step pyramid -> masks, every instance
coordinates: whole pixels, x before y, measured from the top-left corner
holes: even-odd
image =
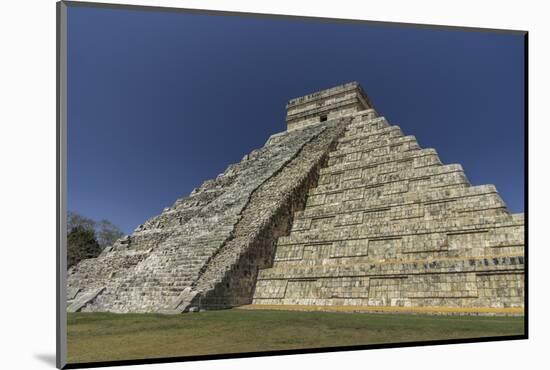
[[[390,124],[372,109],[351,113],[352,119],[335,150],[330,152],[327,165],[321,169],[318,185],[310,190],[304,210],[295,214],[290,235],[278,239],[273,267],[260,270],[253,301],[255,307],[292,306],[336,308],[350,306],[382,310],[393,307],[412,311],[521,313],[524,305],[524,214],[511,214],[493,185],[471,186],[460,164],[442,164],[435,149],[422,149],[414,136],[404,135],[398,126]],[[299,103],[313,106],[312,97]]]
[[[263,147],[252,152],[214,179],[204,182],[201,186],[137,228],[132,234],[117,241],[97,258],[84,260],[69,270],[67,276],[68,311],[152,312],[171,313],[242,306],[251,309],[271,308],[369,310],[407,310],[411,311],[507,314],[521,313],[524,305],[524,223],[522,214],[510,214],[493,185],[471,186],[460,165],[443,165],[434,149],[421,149],[414,136],[406,136],[377,113],[359,84],[352,82],[291,100],[287,105],[287,130],[271,136]]]

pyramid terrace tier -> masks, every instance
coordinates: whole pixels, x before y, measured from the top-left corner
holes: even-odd
[[[372,265],[359,265],[342,273],[338,270],[327,268],[316,275],[299,277],[298,272],[286,278],[282,275],[263,275],[259,277],[253,304],[258,305],[286,305],[396,307],[424,307],[439,308],[439,312],[446,312],[446,308],[475,308],[474,313],[484,313],[486,308],[520,308],[515,312],[522,314],[524,290],[524,274],[522,256],[447,261],[434,261],[427,263]],[[498,313],[505,313],[507,310],[494,310]],[[413,274],[414,270],[423,272]]]
[[[371,127],[374,127],[372,131],[358,133],[353,135],[349,134],[339,140],[337,151],[332,154],[331,157],[336,157],[340,155],[362,150],[366,152],[371,151],[383,146],[396,145],[400,144],[399,140],[403,140],[404,134],[399,126],[395,125],[389,125],[383,117],[376,119],[377,124]],[[380,128],[380,124],[384,125]]]
[[[368,155],[379,156],[395,152],[407,152],[405,151],[420,149],[416,137],[411,135],[403,136],[401,135],[375,141],[352,146],[344,147],[340,145],[339,149],[331,153],[329,162],[329,166],[344,162],[351,162],[360,160],[363,157]]]
[[[322,177],[318,187],[308,193],[313,196],[338,192],[350,191],[354,189],[369,189],[384,190],[385,187],[392,188],[402,188],[406,187],[412,190],[431,189],[460,184],[470,184],[461,166],[454,164],[449,165],[440,165],[426,166],[418,168],[412,167],[406,167],[400,171],[379,173],[375,170],[351,170]]]
[[[505,215],[445,218],[441,220],[437,220],[433,222],[424,220],[403,222],[382,222],[378,224],[371,224],[366,227],[361,224],[346,225],[345,227],[333,227],[328,223],[325,227],[322,221],[318,221],[317,227],[310,228],[306,230],[293,232],[288,236],[278,238],[278,245],[301,244],[336,241],[341,240],[367,238],[392,238],[405,235],[427,234],[443,232],[448,233],[456,233],[482,231],[495,228],[499,228],[518,227],[523,228],[523,214],[517,214],[511,215],[507,214]],[[523,234],[519,233],[522,229],[519,229],[517,238],[522,238]]]
[[[343,202],[330,202],[331,198],[315,199],[308,204],[304,211],[300,211],[295,214],[295,220],[320,216],[330,216],[345,213],[364,211],[365,212],[390,211],[394,208],[407,207],[418,210],[424,207],[425,216],[434,215],[447,210],[466,211],[471,207],[478,210],[483,209],[487,205],[493,205],[497,207],[505,206],[496,189],[492,184],[466,187],[449,187],[406,192],[386,195],[381,194],[370,198],[365,190],[363,194],[368,196],[365,196],[354,199],[347,199]],[[417,216],[411,215],[411,217],[423,217],[418,211]]]
[[[488,256],[497,255],[520,254],[524,253],[523,225],[512,225],[496,227],[452,229],[410,234],[400,233],[395,233],[382,236],[367,236],[345,237],[340,239],[335,235],[329,235],[314,242],[282,244],[288,241],[280,241],[278,245],[274,260],[274,267],[290,264],[315,265],[327,265],[363,262],[375,262],[394,259],[408,260],[422,258],[462,256]],[[288,242],[298,240],[293,238]]]
[[[345,178],[356,178],[361,176],[360,174],[364,171],[383,173],[387,173],[396,172],[410,167],[417,168],[442,164],[435,149],[428,148],[426,149],[416,149],[403,152],[397,152],[385,153],[380,156],[367,156],[361,160],[349,157],[346,161],[332,164],[321,170],[320,175],[326,175],[331,174],[346,173]]]
[[[524,257],[520,254],[513,255],[471,256],[440,257],[429,259],[412,259],[403,261],[398,258],[375,262],[365,262],[357,261],[353,263],[304,265],[298,264],[280,264],[273,268],[261,270],[258,280],[268,280],[285,279],[289,280],[300,279],[313,279],[335,277],[367,276],[372,277],[403,275],[445,274],[458,272],[463,273],[469,272],[482,273],[495,273],[520,272],[524,270]]]
[[[368,229],[369,235],[382,234],[396,230],[401,230],[405,232],[415,232],[424,231],[429,232],[433,230],[445,229],[448,224],[460,229],[472,225],[484,225],[489,228],[491,223],[500,218],[506,219],[511,216],[499,208],[474,211],[459,215],[441,215],[428,217],[403,215],[387,214],[388,209],[377,209],[370,212],[358,212],[351,214],[342,214],[331,216],[321,216],[309,219],[296,220],[289,238],[318,238],[323,235],[314,236],[313,234],[333,235],[349,234],[368,234],[363,229]],[[413,208],[412,212],[416,212]]]
[[[468,220],[473,217],[510,216],[508,209],[497,192],[489,189],[486,193],[470,191],[471,187],[460,189],[447,189],[448,193],[440,190],[440,197],[428,190],[417,192],[375,197],[362,196],[362,193],[334,193],[341,195],[340,199],[336,198],[326,198],[323,204],[315,200],[315,205],[309,206],[302,212],[295,215],[292,232],[302,232],[321,225],[326,229],[362,224],[374,227],[379,224],[406,222],[424,222],[433,223],[442,221],[446,219],[463,219]],[[451,191],[460,195],[450,196]]]

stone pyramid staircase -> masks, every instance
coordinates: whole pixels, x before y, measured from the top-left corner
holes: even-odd
[[[328,149],[343,132],[346,119],[338,119],[299,130],[273,135],[265,146],[245,156],[241,162],[231,166],[214,180],[208,180],[188,197],[177,200],[173,205],[137,228],[133,234],[118,241],[97,258],[82,261],[68,271],[68,311],[157,312],[173,313],[186,311],[198,305],[203,308],[221,308],[239,304],[250,303],[258,265],[272,259],[277,236],[288,234],[295,207],[302,207],[309,188],[317,178],[319,163],[327,160]],[[234,280],[230,285],[226,279]]]

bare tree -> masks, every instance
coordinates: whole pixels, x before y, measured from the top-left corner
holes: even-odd
[[[115,225],[109,220],[103,219],[97,223],[96,230],[97,235],[97,239],[102,249],[113,244],[117,239],[121,238],[124,234],[119,227]]]
[[[67,233],[69,234],[72,230],[77,229],[90,230],[102,249],[113,244],[118,239],[124,235],[120,228],[107,219],[103,219],[98,222],[75,212],[69,211],[67,215]]]
[[[75,212],[68,211],[67,218],[67,231],[68,233],[73,229],[78,227],[89,230],[93,230],[95,233],[96,227],[96,222],[92,219],[83,216]]]

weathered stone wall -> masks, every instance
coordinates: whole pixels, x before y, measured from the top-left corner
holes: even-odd
[[[259,271],[253,303],[259,305],[373,306],[425,307],[520,308],[524,303],[524,229],[523,215],[511,215],[493,185],[471,186],[460,165],[442,165],[434,149],[421,149],[414,136],[404,136],[399,127],[390,125],[371,110],[354,114],[354,120],[329,157],[328,165],[321,169],[318,186],[310,190],[305,209],[295,215],[290,235],[279,238],[273,266]]]

